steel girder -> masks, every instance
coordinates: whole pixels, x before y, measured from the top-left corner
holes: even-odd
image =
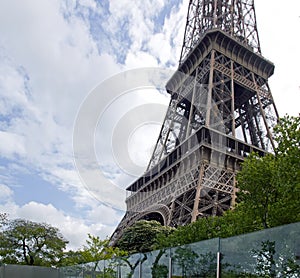
[[[253,151],[263,155],[274,147],[271,131],[277,122],[278,114],[268,83],[268,78],[273,74],[274,64],[262,57],[258,38],[253,0],[190,0],[187,22],[179,67],[166,86],[166,90],[172,96],[161,131],[146,171],[141,177],[126,189],[131,193],[126,200],[127,208],[126,214],[113,235],[112,243],[121,236],[123,229],[140,219],[159,219],[163,224],[175,227],[193,222],[200,217],[219,216],[234,205],[236,189],[235,175],[240,169],[240,163]]]
[[[207,30],[218,29],[225,31],[231,36],[236,38],[241,42],[252,47],[254,51],[259,53],[261,52],[259,38],[257,30],[256,18],[254,4],[254,0],[191,0],[189,4],[187,20],[185,31],[183,44],[180,59],[180,63],[182,63],[186,57],[194,48]]]

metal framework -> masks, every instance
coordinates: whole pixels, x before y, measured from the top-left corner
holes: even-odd
[[[277,122],[278,115],[267,80],[274,73],[274,65],[261,55],[253,0],[190,0],[184,40],[178,69],[165,86],[171,98],[161,131],[145,174],[127,188],[130,195],[126,200],[127,212],[112,237],[112,242],[117,241],[125,227],[129,226],[139,219],[155,219],[166,225],[173,226],[186,225],[201,217],[222,215],[224,211],[229,209],[234,205],[236,189],[235,176],[240,169],[240,164],[252,150],[263,155],[274,147],[272,136],[272,129]]]
[[[254,4],[254,0],[190,0],[183,44],[180,60],[180,64],[184,59],[194,48],[207,30],[218,29],[222,30],[246,45],[252,47],[255,52],[261,53],[256,21]]]

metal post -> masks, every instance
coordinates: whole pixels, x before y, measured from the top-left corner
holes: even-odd
[[[221,278],[221,255],[222,257],[221,250],[221,240],[222,239],[218,238],[218,245],[217,260],[217,267],[216,278]]]
[[[217,254],[217,271],[216,276],[217,278],[221,278],[221,252],[218,251]]]
[[[171,249],[169,249],[169,273],[168,278],[172,278],[172,260],[171,253]]]
[[[117,277],[120,278],[122,277],[121,269],[121,265],[119,260],[118,259],[117,272]]]
[[[105,261],[104,259],[103,268],[103,277],[105,278]]]
[[[213,83],[214,68],[215,60],[215,50],[212,50],[211,52],[210,67],[209,80],[208,89],[207,104],[206,119],[205,123],[206,127],[210,127],[210,118],[212,103],[212,93],[214,84]]]
[[[139,264],[139,276],[137,277],[142,278],[142,264],[140,259]]]

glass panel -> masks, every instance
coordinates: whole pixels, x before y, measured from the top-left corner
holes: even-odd
[[[140,268],[140,261],[142,261],[144,257],[144,254],[133,254],[132,256],[119,258],[119,275],[122,275],[117,278],[121,277],[136,278],[140,277],[139,276]]]
[[[300,223],[297,223],[279,227],[230,238],[222,239],[221,242],[222,264],[222,277],[273,277],[296,278],[300,277],[299,255],[300,249]]]
[[[76,278],[83,277],[82,274],[82,265],[75,265],[71,266],[68,266],[60,268],[59,273],[59,277],[62,278]]]
[[[95,269],[97,266],[98,262],[90,262],[92,263],[87,263],[82,265],[83,276],[81,277],[88,278],[94,278],[94,275]]]
[[[217,265],[217,253],[220,249],[222,255],[221,264],[221,271],[222,278],[232,278],[243,277],[252,278],[257,277],[300,278],[300,222],[275,228],[229,238],[221,239],[217,238],[182,246],[175,247],[170,249],[159,250],[143,254],[135,254],[131,256],[73,266],[63,267],[59,269],[60,278],[137,278],[141,277],[146,278],[167,278],[169,273],[169,266],[171,265],[172,277],[201,277],[209,278],[216,277]]]
[[[152,278],[150,277],[157,278],[167,278],[169,272],[168,268],[169,262],[169,250],[167,249],[163,249],[161,250],[157,250],[146,254],[147,258],[147,260],[143,262],[142,267],[142,277],[145,278]]]
[[[172,275],[176,277],[205,277],[207,278],[216,277],[217,259],[217,255],[219,243],[219,239],[213,239],[173,248],[171,252],[172,260]]]

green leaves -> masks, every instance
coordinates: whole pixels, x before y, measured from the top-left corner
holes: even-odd
[[[172,230],[172,228],[163,226],[157,221],[152,221],[140,220],[130,227],[125,230],[122,237],[118,242],[117,245],[120,249],[126,250],[130,253],[136,253],[140,252],[142,253],[150,251],[154,249],[157,243],[157,238],[165,234],[169,234]]]
[[[1,233],[0,242],[0,254],[3,263],[26,264],[44,266],[52,266],[57,265],[62,255],[67,243],[68,243],[59,232],[58,229],[47,224],[43,224],[21,219],[17,219],[15,220],[9,221],[7,225]]]
[[[197,221],[188,225],[177,229],[168,236],[158,236],[158,244],[160,248],[180,245],[217,237],[228,237],[237,235],[262,229],[300,221],[300,116],[296,117],[284,116],[274,130],[274,136],[277,146],[273,154],[267,154],[263,158],[253,153],[246,159],[242,165],[242,169],[237,176],[237,186],[239,189],[237,196],[237,204],[233,211],[228,211],[221,217],[211,217],[198,219]]]
[[[300,213],[299,209],[300,205],[300,118],[296,117],[284,116],[274,130],[274,137],[277,144],[275,151],[275,155],[269,154],[263,157],[253,154],[245,160],[242,166],[242,170],[237,176],[238,186],[240,190],[238,197],[239,202],[243,204],[245,212],[244,213],[252,216],[253,220],[258,218],[261,225],[265,228],[300,221]]]
[[[127,255],[127,252],[123,251],[116,247],[113,247],[109,245],[109,241],[108,239],[102,240],[97,236],[95,236],[88,234],[88,238],[86,247],[85,245],[82,252],[81,252],[84,262],[93,262],[97,261],[110,259],[114,257],[118,257],[122,256]]]
[[[101,260],[108,260],[117,257],[127,256],[127,252],[119,249],[120,248],[109,246],[109,239],[101,240],[98,236],[94,236],[88,233],[88,238],[86,241],[86,245],[81,250],[73,251],[68,251],[64,256],[61,261],[60,266],[66,266],[73,265],[85,263],[92,263],[94,271]]]
[[[269,215],[273,204],[277,201],[278,195],[278,182],[276,160],[272,154],[268,154],[264,157],[260,157],[256,154],[252,154],[243,162],[242,171],[237,176],[239,192],[238,195],[238,200],[244,203],[245,209],[252,214],[253,220],[257,217],[259,218],[263,227],[268,229],[269,225]]]

